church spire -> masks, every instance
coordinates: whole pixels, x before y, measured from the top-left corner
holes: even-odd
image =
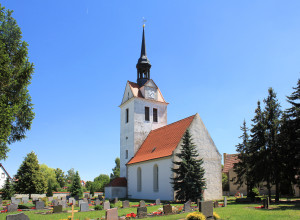
[[[140,57],[136,66],[137,70],[137,84],[138,82],[139,86],[143,86],[150,78],[150,70],[151,66],[150,62],[147,57],[146,51],[145,38],[145,33],[144,29],[145,25],[143,25],[143,31],[142,40],[141,53]]]

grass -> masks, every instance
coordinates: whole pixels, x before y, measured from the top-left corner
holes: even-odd
[[[300,205],[296,206],[295,204],[271,204],[269,210],[259,209],[254,208],[261,205],[261,203],[242,204],[238,204],[233,200],[228,199],[228,207],[222,207],[214,209],[214,212],[218,213],[221,218],[225,220],[241,220],[239,219],[248,220],[263,220],[276,219],[280,220],[295,219],[300,219]],[[46,210],[35,210],[31,211],[23,211],[32,220],[41,220],[39,219],[52,220],[67,219],[72,213],[49,214],[45,215],[35,213],[42,212],[46,212]],[[105,210],[100,211],[80,212],[74,213],[74,219],[79,219],[79,220],[103,218],[105,217]],[[187,213],[181,213],[183,214],[163,216],[153,217],[150,219],[157,220],[169,220],[184,219]],[[119,209],[118,212],[119,216],[123,216],[130,213],[136,213],[137,208],[133,208]],[[149,213],[156,211],[163,206],[148,206],[147,208]],[[0,219],[4,219],[7,215],[20,213],[17,212],[13,213],[0,213]],[[138,204],[138,201],[134,201],[129,204],[134,205]],[[173,205],[182,206],[182,204],[171,204]],[[77,207],[74,209],[78,210],[80,208]],[[151,201],[147,202],[151,204]],[[66,209],[70,211],[70,208]]]

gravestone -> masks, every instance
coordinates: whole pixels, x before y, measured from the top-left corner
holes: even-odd
[[[15,197],[11,197],[11,203],[16,204],[18,205],[20,202],[20,200]]]
[[[53,213],[57,213],[62,212],[63,208],[62,205],[56,205],[58,206],[53,206]]]
[[[12,215],[7,215],[6,218],[6,220],[29,220],[29,217],[23,213],[20,213]]]
[[[213,203],[214,205],[213,204],[214,208],[218,208],[219,206],[219,205],[218,201],[216,201]]]
[[[105,219],[108,220],[116,220],[120,219],[118,217],[118,212],[117,208],[114,208],[106,210],[106,215]]]
[[[127,200],[123,201],[122,202],[122,207],[125,208],[129,208],[130,206],[129,201]]]
[[[91,204],[91,199],[88,199],[88,204]]]
[[[108,202],[104,202],[103,207],[104,210],[106,210],[110,209],[110,202],[106,201]]]
[[[224,202],[223,206],[226,207],[227,207],[227,197],[224,197]]]
[[[269,209],[269,199],[267,198],[268,199],[264,199],[263,202],[264,209]]]
[[[137,207],[137,217],[140,218],[145,218],[147,215],[147,207]]]
[[[155,204],[158,205],[160,205],[161,202],[160,199],[156,199],[156,200]]]
[[[22,202],[25,203],[23,204],[28,203],[29,199],[28,197],[22,197]]]
[[[89,210],[89,207],[88,203],[84,202],[80,204],[80,212],[85,212]]]
[[[88,203],[88,199],[87,198],[83,198],[83,202],[84,202]]]
[[[200,201],[198,205],[199,209],[199,213],[200,211],[204,216],[205,214],[206,218],[209,218],[213,216],[213,202],[211,201]]]
[[[139,203],[139,207],[146,207],[145,201],[143,200],[142,199]]]
[[[76,200],[73,198],[69,198],[69,203],[72,203],[74,206],[76,204]]]
[[[65,200],[58,200],[58,205],[62,205],[63,208],[66,208],[67,206],[67,201]]]
[[[17,211],[18,207],[18,205],[16,204],[9,204],[11,205],[7,205],[7,212],[13,212]]]
[[[243,198],[243,193],[239,194],[241,195],[241,198]]]
[[[184,211],[186,212],[190,212],[191,210],[191,201],[186,201],[188,202],[184,203]]]
[[[42,201],[36,201],[36,202],[35,206],[36,210],[43,209],[45,208],[45,203]]]
[[[168,205],[163,205],[163,211],[165,215],[170,214],[172,214],[172,207],[169,203]]]
[[[101,203],[102,202],[98,199],[95,200],[95,205],[100,205]]]
[[[78,207],[80,207],[80,204],[84,202],[83,200],[79,200],[78,203]]]

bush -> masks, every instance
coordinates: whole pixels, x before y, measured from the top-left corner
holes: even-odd
[[[96,210],[103,210],[103,206],[101,205],[97,205],[93,208]]]
[[[256,187],[252,189],[252,194],[253,192],[254,196],[259,196],[260,194],[258,188],[256,188]]]
[[[44,202],[45,206],[48,206],[48,198],[47,197],[43,197],[42,200]]]
[[[204,220],[207,218],[200,212],[194,212],[189,214],[186,216],[186,219],[188,220]]]
[[[220,218],[220,216],[215,212],[213,212],[213,216],[215,220],[221,219]]]
[[[118,202],[114,204],[115,203],[111,203],[110,206],[112,208],[121,208],[122,207],[122,203],[123,202],[119,201]]]

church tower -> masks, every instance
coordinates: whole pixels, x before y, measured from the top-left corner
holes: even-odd
[[[126,165],[129,160],[133,157],[148,135],[150,131],[161,127],[167,125],[167,106],[168,104],[164,99],[158,87],[150,77],[150,73],[151,65],[146,53],[145,34],[144,25],[143,28],[142,43],[141,50],[141,54],[136,65],[137,71],[137,81],[136,83],[128,81],[126,85],[125,90],[120,108],[120,148],[120,177],[127,177],[127,170]]]

